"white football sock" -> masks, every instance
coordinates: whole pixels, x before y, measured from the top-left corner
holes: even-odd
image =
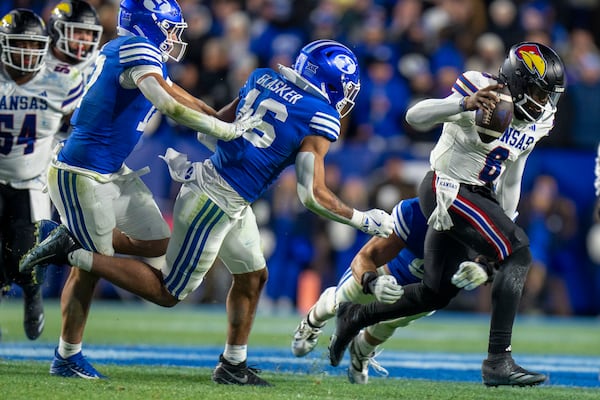
[[[66,359],[67,358],[80,352],[82,348],[82,343],[75,344],[69,343],[65,341],[61,337],[59,340],[58,352],[60,356]]]
[[[93,258],[93,252],[83,249],[78,249],[69,253],[67,257],[70,265],[74,266],[86,271],[90,272],[92,268]]]
[[[236,365],[246,361],[247,357],[247,345],[234,345],[226,344],[223,354],[223,357],[232,364]]]

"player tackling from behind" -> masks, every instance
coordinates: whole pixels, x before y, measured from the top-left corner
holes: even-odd
[[[247,345],[259,298],[268,276],[257,224],[250,204],[265,192],[285,168],[294,165],[298,182],[297,191],[303,204],[318,215],[346,224],[372,235],[388,237],[393,229],[393,219],[387,212],[377,209],[359,211],[342,202],[325,184],[324,159],[332,143],[339,139],[342,118],[351,111],[360,88],[360,73],[357,58],[349,48],[333,40],[319,40],[303,46],[292,67],[280,66],[278,71],[268,68],[260,68],[253,71],[235,99],[218,113],[226,120],[233,120],[237,116],[250,114],[261,121],[259,125],[230,141],[211,141],[201,133],[198,137],[215,152],[208,160],[191,164],[186,156],[169,149],[164,157],[175,180],[183,183],[175,204],[173,233],[166,252],[166,265],[160,272],[138,260],[108,257],[97,253],[75,229],[71,231],[86,249],[78,248],[62,225],[26,257],[25,264],[32,265],[67,258],[84,272],[97,278],[102,277],[146,299],[163,306],[174,306],[200,285],[218,256],[234,277],[226,300],[228,319],[227,337],[224,350],[212,375],[213,382],[224,384],[270,386],[247,363]]]
[[[550,48],[539,43],[527,42],[512,46],[496,77],[473,71],[465,72],[457,80],[447,98],[422,100],[409,110],[405,119],[415,128],[426,130],[440,123],[444,123],[442,134],[430,156],[431,168],[419,188],[419,199],[429,224],[425,244],[425,270],[423,282],[404,286],[404,295],[394,304],[373,303],[365,306],[351,305],[339,308],[336,331],[330,344],[330,360],[333,366],[339,364],[346,347],[361,328],[380,321],[440,309],[446,306],[459,290],[450,281],[459,264],[453,259],[457,249],[467,246],[499,264],[492,287],[492,307],[487,360],[483,361],[482,372],[483,383],[488,386],[509,385],[536,385],[545,381],[546,375],[521,368],[513,359],[511,343],[513,324],[531,260],[528,237],[513,221],[516,216],[525,161],[538,141],[549,134],[552,127],[558,99],[565,89],[564,66],[559,56]],[[500,83],[509,87],[514,106],[513,119],[509,127],[498,138],[479,136],[475,127],[475,109],[494,106],[500,100],[494,92]]]
[[[134,149],[150,119],[157,110],[181,124],[196,130],[202,130],[223,140],[234,139],[256,124],[258,119],[226,123],[214,117],[214,110],[173,83],[168,76],[166,62],[182,60],[187,44],[181,38],[187,25],[176,0],[149,1],[121,0],[118,24],[119,36],[106,44],[100,52],[82,98],[71,120],[73,133],[57,147],[48,174],[48,191],[63,223],[86,249],[105,255],[107,262],[120,263],[115,253],[149,257],[165,255],[171,232],[150,192],[139,176],[141,172],[131,171],[124,162]],[[77,268],[72,268],[61,295],[62,326],[60,339],[50,369],[51,375],[96,379],[104,377],[84,357],[82,351],[83,336],[98,276]],[[56,264],[85,265],[92,260],[92,252],[86,252],[79,257],[48,260]]]

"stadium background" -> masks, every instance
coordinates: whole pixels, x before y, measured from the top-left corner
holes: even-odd
[[[328,182],[338,195],[357,208],[381,207],[389,210],[399,199],[414,196],[416,186],[428,167],[428,155],[439,133],[439,128],[425,133],[412,131],[403,120],[406,109],[420,98],[445,96],[461,71],[473,69],[496,73],[508,47],[521,40],[536,40],[550,45],[562,56],[567,68],[568,88],[560,102],[554,131],[540,143],[530,157],[524,176],[519,221],[529,232],[536,262],[526,286],[522,312],[567,315],[600,315],[600,228],[593,223],[594,193],[594,159],[600,136],[600,35],[600,6],[598,1],[421,0],[342,0],[314,1],[266,0],[221,0],[206,1],[180,0],[189,27],[185,35],[189,45],[185,60],[169,67],[173,80],[217,109],[233,98],[250,70],[257,67],[291,65],[300,47],[309,40],[332,37],[349,45],[361,60],[362,88],[350,120],[345,124],[343,137],[327,158]],[[260,311],[304,311],[325,286],[334,284],[358,248],[369,238],[340,224],[324,221],[303,209],[296,196],[293,170],[283,174],[265,198],[253,205],[262,230],[270,277]],[[210,153],[195,141],[195,133],[172,124],[169,120],[158,117],[128,162],[133,169],[149,165],[153,172],[143,177],[155,195],[164,214],[169,217],[178,187],[169,178],[167,168],[157,156],[171,146],[199,161]],[[222,303],[229,284],[228,274],[217,264],[202,287],[186,301],[190,303]],[[471,311],[486,311],[490,305],[486,287],[459,296],[449,308]],[[103,42],[114,36],[119,1],[89,0],[98,10],[105,29]],[[1,15],[16,7],[30,8],[46,17],[56,1],[19,0],[0,3]],[[66,273],[64,266],[49,269],[43,293],[46,298],[58,298]],[[104,282],[98,289],[97,298],[135,301],[134,297]],[[19,290],[15,287],[8,295],[19,297]]]

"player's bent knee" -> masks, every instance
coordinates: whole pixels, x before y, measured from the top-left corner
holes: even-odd
[[[423,300],[423,304],[426,306],[426,310],[431,311],[442,309],[448,305],[451,300],[455,295],[452,293],[442,292],[438,292],[433,290],[425,285],[420,285],[419,288],[421,292],[421,299]]]

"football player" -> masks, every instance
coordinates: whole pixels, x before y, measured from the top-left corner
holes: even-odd
[[[132,171],[124,163],[140,138],[148,121],[157,110],[181,124],[217,136],[224,141],[234,139],[259,122],[257,118],[227,123],[212,116],[214,110],[170,81],[166,66],[166,60],[180,61],[187,45],[181,38],[187,25],[176,0],[153,1],[121,0],[118,27],[119,36],[105,45],[98,56],[94,70],[86,85],[85,93],[71,119],[72,134],[57,147],[48,174],[48,191],[62,221],[87,250],[98,252],[118,264],[120,259],[112,257],[115,252],[145,257],[164,256],[171,232],[150,192],[139,176],[145,171]],[[82,355],[83,334],[98,276],[77,268],[72,268],[61,295],[62,319],[61,336],[50,369],[51,375],[96,379],[104,377]],[[92,252],[82,252],[79,257],[48,260],[55,264],[90,265]],[[84,52],[78,51],[73,55],[80,56]],[[25,261],[21,268],[28,269]],[[138,279],[132,274],[129,279]]]
[[[393,209],[394,231],[388,238],[373,237],[360,250],[353,259],[350,266],[342,276],[337,286],[326,289],[297,327],[291,345],[293,354],[298,357],[304,356],[314,349],[327,321],[334,317],[339,304],[347,302],[365,304],[375,301],[386,303],[395,303],[403,294],[403,285],[420,282],[423,278],[423,262],[424,254],[423,245],[427,228],[427,222],[420,209],[418,198],[411,198],[399,202]],[[369,364],[379,373],[387,375],[387,371],[375,360],[377,347],[392,336],[396,328],[406,326],[415,320],[433,312],[425,312],[415,315],[402,317],[389,321],[384,321],[368,327],[355,337],[349,346],[350,362],[348,369],[348,377],[351,383],[362,384],[368,383]],[[467,260],[461,263],[452,281],[458,286],[471,290],[492,279],[494,269],[480,257],[481,263]]]
[[[49,42],[45,24],[37,14],[28,9],[15,9],[2,17],[0,25],[0,84],[2,88],[0,96],[0,284],[4,289],[13,282],[23,288],[24,302],[24,328],[27,337],[32,340],[38,339],[43,330],[45,322],[41,289],[44,274],[30,270],[20,273],[18,267],[19,259],[35,242],[35,221],[48,218],[50,214],[50,199],[43,189],[46,183],[46,172],[51,158],[54,136],[65,118],[72,113],[83,91],[82,75],[69,67],[57,74],[45,65]]]
[[[63,0],[52,9],[48,22],[48,34],[51,38],[49,55],[47,61],[52,64],[65,63],[77,66],[85,76],[89,76],[97,56],[103,29],[95,9],[88,2],[81,0]]]
[[[464,72],[457,80],[450,95],[446,98],[422,100],[407,111],[406,120],[415,127],[424,130],[443,122],[442,134],[430,156],[431,168],[419,188],[419,199],[429,224],[425,244],[425,274],[422,282],[405,286],[403,296],[394,304],[373,303],[365,306],[351,305],[339,309],[336,330],[330,344],[330,360],[333,366],[339,363],[347,346],[360,329],[379,321],[444,308],[459,290],[450,281],[457,267],[456,256],[466,245],[499,265],[492,287],[492,308],[487,359],[482,364],[483,383],[488,386],[509,385],[519,386],[537,385],[545,381],[546,375],[522,368],[513,361],[511,342],[513,324],[531,260],[528,238],[523,230],[512,221],[516,217],[522,176],[526,160],[538,141],[550,133],[559,97],[565,90],[564,64],[554,50],[540,43],[524,42],[511,47],[496,77],[476,71]],[[499,138],[480,138],[475,128],[475,109],[493,106],[499,101],[495,91],[500,85],[508,85],[514,106],[513,120],[507,130]]]
[[[99,51],[98,48],[103,30],[96,11],[89,3],[81,0],[63,0],[52,9],[47,25],[50,44],[46,62],[58,72],[66,65],[77,68],[82,74],[85,83],[91,74]],[[70,131],[70,127],[68,123],[62,126],[56,137],[57,141],[66,139]]]
[[[173,178],[183,183],[175,204],[173,233],[167,249],[166,265],[159,274],[144,262],[130,259],[113,262],[107,257],[78,248],[66,231],[59,229],[49,237],[47,244],[62,242],[73,264],[162,306],[173,306],[198,287],[218,256],[234,276],[227,300],[228,326],[225,348],[212,375],[213,382],[224,384],[270,386],[268,382],[257,375],[256,370],[247,366],[247,345],[259,298],[267,278],[266,262],[262,252],[259,230],[250,204],[261,196],[287,166],[295,165],[298,195],[305,206],[319,215],[354,227],[372,235],[387,237],[393,230],[393,219],[387,212],[377,209],[359,211],[343,203],[325,186],[324,159],[331,145],[340,136],[340,120],[350,112],[360,88],[358,62],[352,51],[340,43],[329,40],[318,40],[303,47],[292,68],[280,65],[279,71],[263,68],[253,71],[236,99],[218,112],[226,121],[247,114],[260,118],[261,124],[232,141],[211,141],[205,134],[199,134],[199,139],[215,152],[202,163],[190,163],[185,156],[170,148],[164,157]],[[52,251],[45,251],[36,257],[52,255]]]

